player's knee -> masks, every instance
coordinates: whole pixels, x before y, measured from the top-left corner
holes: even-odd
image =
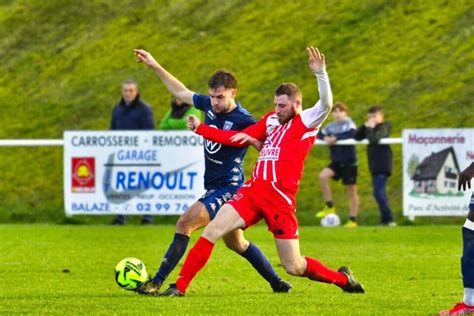
[[[214,226],[214,222],[210,222],[209,225],[206,226],[202,235],[207,239],[212,242],[215,242],[223,236],[223,232],[221,228],[219,226],[215,225]]]
[[[193,230],[192,226],[189,220],[185,219],[187,218],[180,217],[176,224],[176,232],[182,234],[189,235]]]
[[[305,270],[305,269],[304,265],[300,264],[297,262],[290,262],[292,263],[287,263],[283,264],[283,266],[285,270],[288,274],[296,276],[300,276],[304,274]]]
[[[322,181],[327,181],[328,177],[324,172],[321,172],[319,175],[319,180]]]

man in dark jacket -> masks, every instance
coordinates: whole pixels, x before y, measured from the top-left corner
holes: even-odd
[[[153,112],[150,106],[140,99],[138,88],[138,84],[133,80],[127,80],[122,83],[122,97],[119,103],[114,108],[112,112],[112,117],[110,126],[110,130],[153,130],[155,127],[154,123]],[[125,215],[118,215],[111,224],[118,225],[125,225]],[[152,215],[145,215],[140,223],[145,224],[151,224],[152,220]]]
[[[387,180],[392,171],[392,152],[389,145],[380,145],[379,141],[383,138],[389,137],[391,130],[391,123],[384,121],[384,114],[381,107],[375,105],[369,108],[367,121],[357,129],[354,135],[354,139],[359,140],[368,139],[369,143],[367,150],[369,167],[372,177],[373,194],[378,204],[381,216],[381,220],[380,225],[385,226],[397,226],[393,219],[386,192],[386,186]]]

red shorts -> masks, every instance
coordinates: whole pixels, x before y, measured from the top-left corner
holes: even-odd
[[[268,228],[273,234],[275,238],[282,239],[298,239],[298,223],[295,210],[295,201],[294,194],[288,194],[278,187],[276,183],[268,181],[256,180],[253,182],[249,181],[237,191],[233,198],[228,203],[234,207],[245,222],[247,228],[259,222],[262,218],[266,221]]]

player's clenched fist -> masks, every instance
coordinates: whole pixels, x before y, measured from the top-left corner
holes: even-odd
[[[200,120],[195,116],[193,115],[189,115],[187,118],[187,128],[191,131],[195,132],[200,124],[201,124]]]

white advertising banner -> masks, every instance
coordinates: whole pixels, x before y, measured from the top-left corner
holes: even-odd
[[[189,131],[66,131],[64,135],[64,198],[66,215],[85,215],[122,214],[126,215],[137,214],[166,215],[181,214],[204,193],[203,177],[204,173],[203,138]]]
[[[466,216],[471,194],[471,190],[464,192],[458,191],[457,184],[458,174],[474,160],[474,129],[403,129],[403,188],[404,216]]]

